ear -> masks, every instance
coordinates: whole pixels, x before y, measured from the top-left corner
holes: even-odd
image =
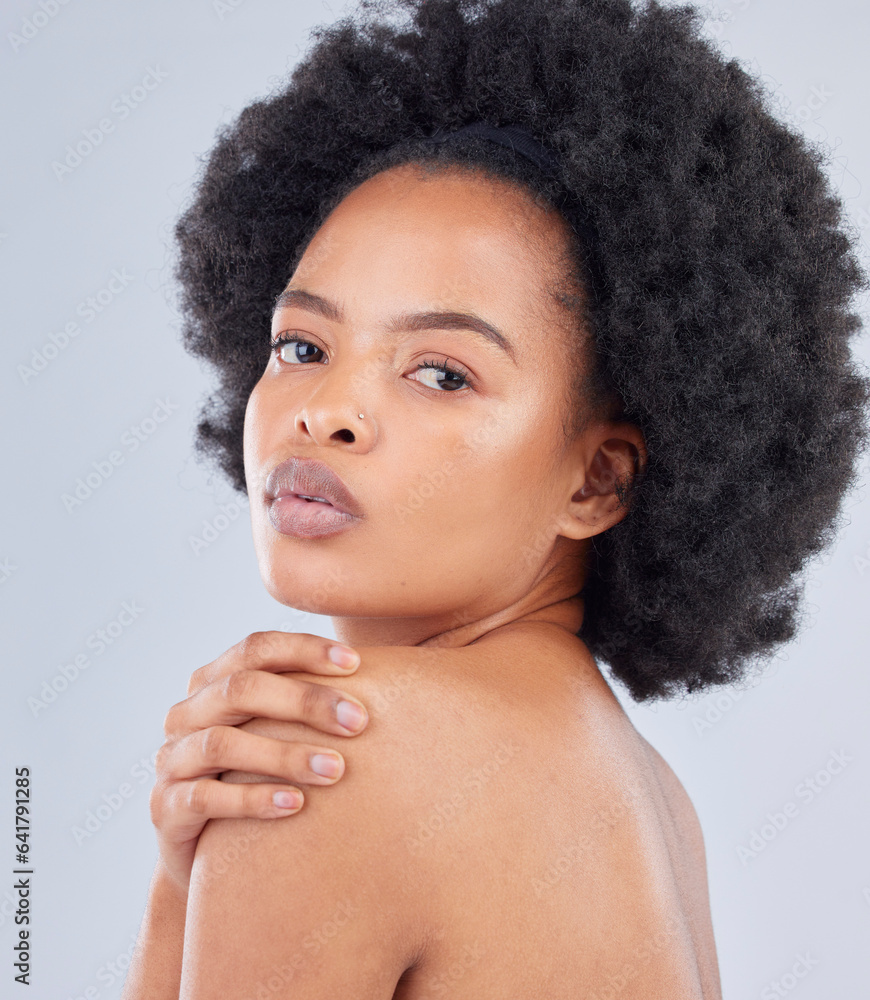
[[[643,436],[637,425],[627,422],[599,424],[583,435],[577,453],[579,459],[573,491],[563,517],[561,534],[573,539],[583,539],[602,533],[624,518],[628,512],[627,503],[620,503],[617,485],[626,490],[646,466],[647,454]]]

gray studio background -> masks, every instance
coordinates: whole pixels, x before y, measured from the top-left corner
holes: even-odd
[[[0,871],[0,996],[26,995],[11,969],[14,768],[29,765],[33,784],[33,998],[117,998],[140,920],[157,852],[147,802],[165,712],[185,697],[188,675],[252,631],[279,628],[333,635],[329,619],[293,612],[269,598],[258,575],[247,512],[192,459],[193,425],[209,385],[205,373],[180,347],[169,272],[171,231],[203,154],[242,107],[276,87],[307,47],[309,28],[340,16],[339,0],[196,0],[4,2],[0,14],[2,363],[0,367],[3,472],[0,583],[3,662]],[[638,728],[666,757],[691,794],[705,831],[713,916],[726,998],[870,996],[866,958],[870,920],[868,663],[870,576],[870,509],[864,492],[853,494],[836,547],[808,573],[808,630],[743,689],[655,707],[637,707],[617,688]],[[870,141],[865,124],[870,75],[870,12],[860,0],[733,0],[708,9],[707,31],[775,92],[783,115],[832,149],[831,176],[867,251],[870,200]],[[105,119],[113,126],[79,165],[59,177],[52,164]],[[90,476],[95,489],[74,507],[62,498]]]

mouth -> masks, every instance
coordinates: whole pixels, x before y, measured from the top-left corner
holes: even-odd
[[[338,476],[324,463],[313,459],[292,457],[276,466],[268,475],[264,490],[264,497],[272,526],[282,534],[310,538],[325,537],[343,530],[363,517],[362,511],[354,496]]]
[[[330,506],[335,506],[331,504],[325,498],[319,497],[312,497],[299,494],[292,494],[286,494],[292,496],[297,496],[298,499],[314,502],[326,503]]]

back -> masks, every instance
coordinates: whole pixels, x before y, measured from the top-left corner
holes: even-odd
[[[451,659],[448,670],[429,672],[408,692],[417,706],[438,706],[438,728],[427,737],[411,724],[404,735],[410,766],[426,777],[415,804],[415,825],[406,837],[407,849],[419,859],[428,931],[421,956],[402,978],[394,997],[406,1000],[449,994],[455,1000],[502,1000],[508,998],[693,997],[717,1000],[721,995],[709,907],[703,838],[691,801],[667,763],[635,730],[583,645],[565,631],[543,623],[522,623],[491,633],[468,648],[469,663]]]

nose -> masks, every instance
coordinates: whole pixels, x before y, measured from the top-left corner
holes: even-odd
[[[341,442],[358,446],[354,450],[368,451],[376,439],[376,426],[372,408],[363,401],[372,396],[371,392],[364,391],[366,386],[370,387],[378,362],[373,361],[343,378],[339,363],[334,364],[331,371],[322,373],[312,394],[296,414],[295,428],[298,435],[311,437],[315,443],[321,446]]]
[[[370,420],[361,411],[354,416],[344,412],[354,407],[343,406],[340,413],[334,409],[326,410],[322,407],[307,407],[296,416],[296,429],[303,436],[307,434],[318,444],[322,445],[331,442],[342,442],[359,445],[361,449],[366,450],[373,435],[373,428]]]

